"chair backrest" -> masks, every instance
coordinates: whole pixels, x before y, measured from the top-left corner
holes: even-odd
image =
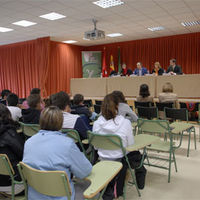
[[[39,132],[40,128],[39,124],[25,124],[21,122],[19,122],[21,126],[23,132],[26,136],[30,137],[34,135]]]
[[[110,150],[115,150],[122,149],[122,152],[125,153],[124,150],[121,138],[117,135],[112,135],[110,134],[106,135],[102,135],[89,131],[87,132],[88,134],[88,138],[89,144],[92,144],[95,148],[99,149]]]
[[[153,120],[143,119],[139,118],[137,122],[138,128],[140,132],[153,133],[166,133],[170,132],[171,128],[170,130],[169,122],[166,120]]]
[[[15,174],[12,166],[9,159],[6,154],[0,154],[0,174],[3,175],[8,175],[12,177],[13,177],[14,173]]]
[[[156,118],[158,118],[158,111],[156,107],[142,107],[138,106],[137,109],[138,116],[141,118],[151,119]]]
[[[139,107],[137,106],[144,107],[149,107],[153,106],[153,103],[151,102],[142,102],[134,101],[135,108]]]
[[[92,107],[93,106],[91,98],[90,100],[84,100],[84,105],[86,105],[88,107]]]
[[[81,142],[79,134],[76,130],[72,129],[65,129],[67,128],[61,130],[62,133],[67,133],[67,136],[73,139],[75,143],[80,142]]]
[[[71,198],[71,190],[69,181],[66,172],[62,171],[43,171],[35,169],[22,162],[18,163],[18,168],[21,176],[24,183],[33,188],[38,192],[45,195],[52,196],[56,197],[67,196],[68,200],[72,199]]]
[[[95,100],[95,104],[98,105],[102,105],[102,101],[100,100]]]
[[[94,106],[94,110],[98,115],[101,111],[101,105],[95,104]]]
[[[70,100],[70,106],[73,106],[74,105],[73,100]]]
[[[175,108],[165,108],[165,117],[170,119],[175,120],[188,121],[188,112],[186,108],[177,109]]]
[[[158,111],[164,111],[164,108],[173,108],[174,106],[174,102],[163,102],[165,103],[156,102],[156,106],[158,109]]]
[[[180,108],[185,108],[190,112],[195,112],[199,110],[199,103],[189,103],[189,102],[187,103],[183,102],[179,102],[180,106]]]
[[[0,103],[6,105],[6,100],[2,100],[4,99],[0,100]]]

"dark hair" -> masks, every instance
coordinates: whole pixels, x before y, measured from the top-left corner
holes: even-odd
[[[46,108],[42,111],[40,118],[40,128],[44,130],[58,131],[61,130],[63,122],[63,116],[62,112],[58,107],[54,106],[50,106]]]
[[[133,74],[133,71],[130,69],[127,70],[127,75],[129,76]]]
[[[125,97],[123,93],[120,91],[113,91],[112,93],[114,97],[117,101],[119,103],[126,103]]]
[[[144,98],[150,96],[149,88],[147,84],[143,84],[140,86],[140,90],[139,95],[143,97]]]
[[[41,102],[41,98],[39,94],[31,94],[27,99],[27,100],[29,107],[35,109],[40,102]]]
[[[169,60],[176,64],[176,59],[173,59]]]
[[[9,95],[11,92],[10,90],[6,89],[5,89],[3,90],[2,90],[1,94],[3,100],[4,98],[4,97]]]
[[[113,119],[117,116],[118,108],[118,102],[116,98],[115,98],[113,94],[109,94],[104,97],[104,101],[103,101],[101,110],[102,112],[102,116],[107,120]]]
[[[78,105],[82,102],[84,101],[84,96],[81,94],[77,94],[73,97],[73,101],[74,105]]]
[[[17,106],[19,99],[17,95],[13,93],[10,93],[7,98],[8,107],[9,106]]]
[[[109,76],[116,76],[117,74],[118,73],[114,70],[112,71],[111,72]]]
[[[70,100],[69,95],[65,92],[61,91],[55,94],[51,95],[50,99],[51,101],[51,105],[56,106],[62,110],[65,110],[66,106],[69,105],[70,105]]]
[[[40,95],[41,90],[38,88],[33,88],[30,93],[31,94],[39,94]]]

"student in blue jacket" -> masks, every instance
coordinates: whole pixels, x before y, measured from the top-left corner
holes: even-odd
[[[134,74],[138,76],[145,76],[143,75],[148,74],[148,72],[147,68],[143,67],[141,62],[139,62],[137,63],[137,67],[134,71],[133,74]]]
[[[68,176],[72,191],[71,199],[74,200],[75,198],[75,192],[73,183],[71,179],[71,172],[78,178],[83,178],[89,175],[92,169],[92,166],[85,156],[80,151],[72,139],[68,137],[64,134],[58,131],[62,128],[63,116],[62,111],[58,108],[54,106],[50,106],[43,111],[40,118],[40,125],[41,129],[38,133],[27,140],[25,144],[24,151],[23,162],[27,164],[33,168],[40,170],[55,171],[65,171]],[[29,186],[28,191],[28,200],[66,200],[68,197],[59,197],[47,196],[37,192],[36,190]]]

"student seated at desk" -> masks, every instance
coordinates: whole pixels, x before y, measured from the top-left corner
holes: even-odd
[[[17,164],[22,160],[24,144],[24,142],[22,138],[16,131],[18,127],[18,123],[14,122],[11,116],[10,112],[6,106],[2,104],[0,104],[0,154],[6,154],[10,161],[15,173],[15,180],[20,181],[21,181],[21,178],[17,168]],[[11,181],[10,176],[2,175],[0,175],[0,192],[2,191],[11,194]],[[18,194],[24,190],[24,189],[23,185],[17,185],[15,190],[15,194]]]
[[[139,102],[153,102],[153,97],[150,96],[150,93],[149,88],[147,84],[142,84],[140,87],[139,96],[135,99]]]
[[[104,135],[110,134],[117,135],[122,139],[123,146],[126,147],[134,144],[134,139],[132,127],[131,122],[127,119],[120,115],[117,115],[118,111],[118,102],[116,98],[115,98],[113,94],[109,94],[105,96],[102,106],[102,116],[99,117],[94,123],[93,128],[93,132]],[[123,154],[121,150],[108,150],[98,149],[98,154],[101,160],[115,160],[119,161],[123,163],[123,167],[122,169],[117,176],[118,177],[110,182],[103,196],[103,200],[110,200],[114,198],[114,192],[115,180],[117,181],[117,197],[123,195],[123,188],[126,174],[127,166],[125,160],[124,162]],[[129,161],[133,166],[134,164],[134,160],[135,152],[131,152],[127,154]]]
[[[39,124],[39,120],[41,111],[41,99],[40,95],[36,94],[31,94],[28,98],[27,100],[29,108],[27,109],[23,109],[22,112],[22,120],[24,123],[31,124]]]
[[[55,94],[51,95],[50,99],[51,103],[51,105],[57,106],[61,111],[62,109],[63,117],[63,123],[62,128],[74,129],[78,131],[79,134],[81,139],[86,139],[87,137],[87,131],[90,130],[90,129],[79,115],[71,114],[70,103],[70,99],[68,94],[62,91]]]
[[[63,122],[63,113],[57,106],[51,106],[42,111],[40,121],[40,125],[41,129],[38,133],[27,140],[25,144],[24,151],[23,162],[34,168],[39,170],[56,171],[64,171],[67,173],[71,187],[72,193],[71,199],[74,200],[75,198],[75,194],[74,185],[71,179],[71,173],[78,178],[82,179],[89,175],[92,169],[92,166],[86,157],[80,151],[72,139],[65,136],[67,135],[58,131],[61,130]],[[67,196],[61,197],[46,196],[39,193],[30,186],[28,189],[28,199],[31,200],[67,200]]]
[[[120,91],[113,91],[112,93],[117,100],[118,102],[118,115],[122,115],[124,117],[128,119],[132,122],[137,122],[138,117],[137,116],[126,102],[125,98],[122,92]]]

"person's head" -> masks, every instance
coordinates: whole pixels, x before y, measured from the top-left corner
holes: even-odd
[[[33,88],[30,93],[31,94],[39,94],[40,95],[41,90],[38,88]]]
[[[77,94],[73,97],[73,101],[74,105],[79,105],[83,104],[84,100],[84,96],[81,94]]]
[[[113,91],[112,94],[114,97],[115,99],[116,97],[117,102],[120,103],[126,103],[126,101],[124,95],[121,91]]]
[[[175,66],[176,64],[176,59],[170,59],[170,64],[171,66]]]
[[[56,106],[63,111],[65,111],[69,112],[70,110],[70,100],[69,95],[65,92],[61,91],[55,94],[51,95],[50,99],[51,101],[51,105]]]
[[[10,93],[7,98],[7,102],[8,106],[17,106],[18,104],[19,99],[17,95],[13,93]]]
[[[110,76],[110,77],[118,75],[116,74],[118,73],[114,70],[112,71],[111,72],[109,76]]]
[[[155,69],[158,70],[162,67],[161,66],[159,62],[155,62],[154,65]]]
[[[113,119],[117,116],[118,110],[118,102],[116,98],[115,98],[113,94],[109,94],[104,97],[104,101],[103,101],[101,110],[102,112],[102,116],[107,120]]]
[[[137,68],[140,70],[142,67],[142,63],[141,62],[137,62]]]
[[[27,98],[27,102],[30,108],[34,109],[41,110],[41,98],[39,94],[32,94]]]
[[[4,89],[4,91],[3,89],[1,93],[2,99],[6,100],[8,95],[12,92],[11,91],[7,89]]]
[[[127,70],[127,75],[129,76],[133,74],[132,70],[130,69]]]
[[[173,93],[173,85],[169,82],[168,82],[164,84],[162,90],[162,92],[167,93]]]
[[[126,69],[126,64],[124,62],[122,65],[122,69]]]
[[[143,97],[144,98],[150,96],[149,88],[147,84],[142,84],[140,87],[139,95]]]
[[[5,105],[1,104],[0,105],[0,123],[3,123],[1,122],[6,123],[4,122],[8,123],[6,122],[10,123],[8,122],[12,121],[12,119],[11,114],[9,110]]]
[[[50,106],[46,108],[42,111],[42,112],[40,116],[40,127],[42,130],[57,131],[61,130],[63,122],[63,116],[62,112],[58,107],[54,106]]]

